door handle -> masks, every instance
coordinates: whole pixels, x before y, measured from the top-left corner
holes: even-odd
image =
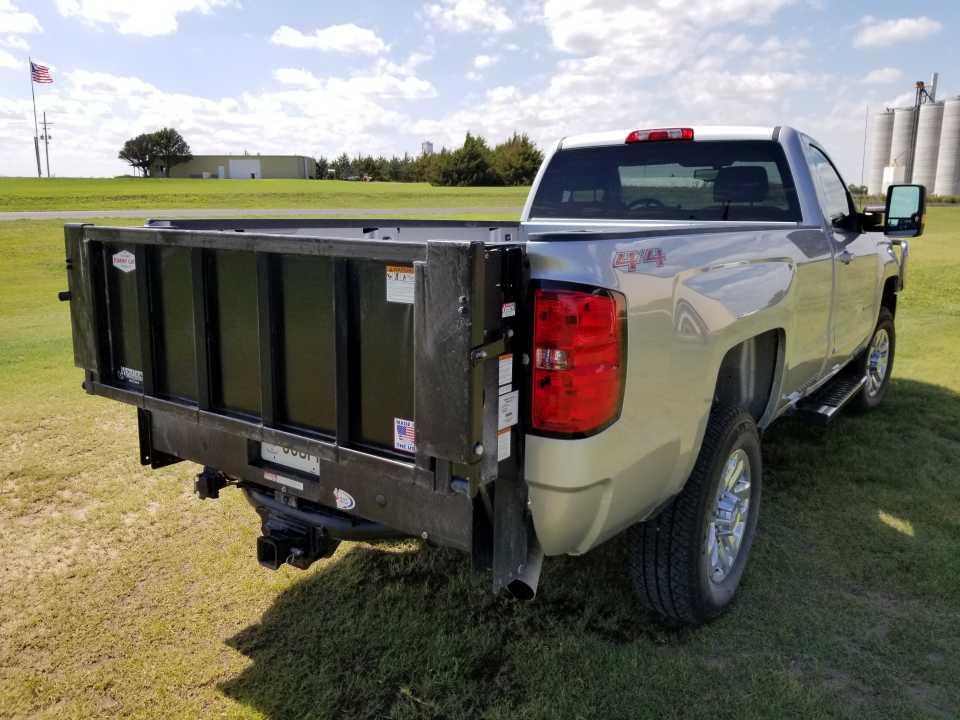
[[[837,256],[839,260],[845,264],[849,264],[855,256],[846,249]]]

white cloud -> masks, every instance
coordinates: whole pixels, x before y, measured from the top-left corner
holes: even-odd
[[[681,41],[684,47],[699,41],[700,33],[688,34],[690,30],[710,31],[728,24],[762,25],[781,9],[794,0],[726,0],[719,2],[708,0],[691,0],[682,4],[671,0],[656,0],[642,3],[619,3],[600,0],[545,0],[544,19],[556,50],[578,54],[601,53],[627,48],[637,51],[652,49],[658,51],[658,57],[635,56],[634,61],[656,66],[660,52]]]
[[[505,32],[510,30],[516,25],[502,5],[494,0],[440,0],[425,7],[426,18],[444,29],[459,32],[474,30],[488,30],[496,32]]]
[[[863,78],[863,82],[869,84],[888,84],[899,80],[903,77],[903,73],[899,69],[890,67],[886,67],[872,70]]]
[[[56,0],[56,7],[63,17],[77,17],[92,24],[104,24],[113,26],[119,33],[149,36],[155,36],[173,33],[178,29],[177,15],[195,12],[207,15],[217,8],[236,5],[235,0],[149,0],[142,2],[132,2],[128,0]]]
[[[0,49],[0,68],[17,69],[27,70],[26,62],[18,59],[10,53],[4,50]]]
[[[793,120],[799,113],[790,103],[801,92],[821,93],[830,79],[806,69],[801,64],[810,47],[802,37],[780,38],[759,28],[792,0],[685,0],[649,0],[641,4],[627,0],[546,0],[541,20],[553,48],[567,56],[551,64],[542,63],[534,77],[488,90],[480,99],[471,94],[459,107],[443,116],[419,120],[413,131],[445,146],[460,143],[466,130],[481,133],[493,143],[520,128],[545,147],[565,135],[608,129],[703,124],[781,124]]]
[[[305,48],[348,53],[359,53],[369,55],[377,55],[389,50],[389,46],[372,30],[349,23],[348,24],[336,25],[314,30],[312,34],[306,34],[296,29],[286,25],[279,27],[270,38],[273,44],[296,48]]]
[[[473,62],[473,67],[479,70],[485,69],[494,65],[499,61],[499,57],[483,54],[481,54],[474,57]]]
[[[898,43],[919,40],[939,32],[942,28],[942,22],[923,16],[912,18],[903,18],[888,20],[880,20],[871,16],[866,16],[860,20],[860,28],[854,39],[854,47],[880,47]]]
[[[29,49],[29,43],[23,38],[18,35],[11,34],[4,37],[0,38],[0,45],[14,49],[25,51]]]
[[[432,84],[411,74],[398,74],[390,71],[386,63],[377,67],[372,73],[359,74],[346,78],[335,77],[321,78],[302,68],[281,68],[274,71],[274,78],[282,84],[337,95],[354,95],[372,99],[377,98],[396,98],[407,100],[430,98],[436,96],[436,91]]]
[[[0,0],[0,32],[7,33],[25,33],[42,32],[42,29],[36,17],[30,13],[21,11],[11,0]]]

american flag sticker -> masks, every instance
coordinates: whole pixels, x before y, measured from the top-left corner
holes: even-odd
[[[415,425],[414,421],[401,418],[394,418],[394,445],[395,449],[412,453],[416,452],[416,440]]]

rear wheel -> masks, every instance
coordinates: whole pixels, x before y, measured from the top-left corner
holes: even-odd
[[[630,551],[629,570],[637,596],[642,604],[669,620],[695,625],[716,617],[732,602],[743,575],[754,537],[760,502],[762,467],[758,432],[753,417],[744,409],[719,406],[712,411],[697,462],[682,492],[654,518],[629,530]]]
[[[895,351],[895,332],[894,317],[888,308],[881,307],[877,324],[868,346],[857,361],[860,373],[867,378],[862,390],[851,402],[852,409],[862,412],[873,408],[880,404],[886,393],[892,371]]]

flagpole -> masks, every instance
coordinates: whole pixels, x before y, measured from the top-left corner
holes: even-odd
[[[33,110],[35,125],[35,130],[34,141],[38,178],[42,178],[41,159],[40,161],[38,130],[35,95],[33,77],[33,69],[32,58],[28,57],[30,76],[31,93],[33,104]]]

